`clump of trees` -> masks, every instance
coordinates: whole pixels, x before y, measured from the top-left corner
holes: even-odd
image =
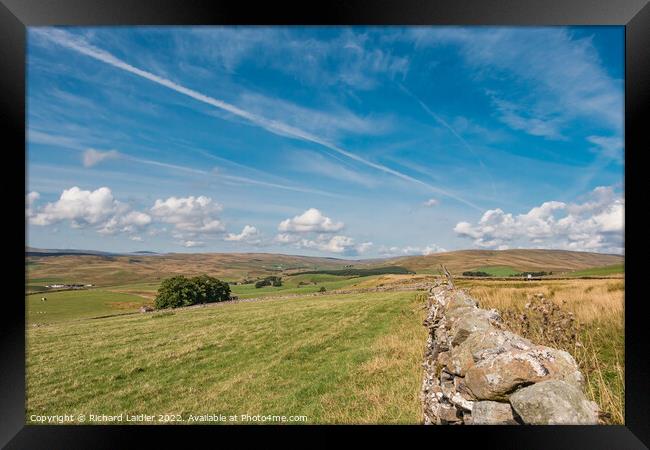
[[[277,287],[282,286],[282,282],[281,277],[274,276],[270,276],[256,282],[255,285],[256,288],[260,288],[266,286],[270,286]]]
[[[225,301],[230,299],[230,288],[229,284],[218,279],[207,275],[202,275],[190,278],[181,275],[165,279],[162,282],[154,302],[156,309],[175,308],[199,304]]]
[[[487,277],[491,276],[490,274],[482,271],[466,271],[461,274],[464,276],[483,277]]]

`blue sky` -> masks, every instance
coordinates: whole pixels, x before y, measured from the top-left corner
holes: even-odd
[[[623,219],[624,31],[622,27],[270,27],[60,27],[28,29],[27,137],[28,183],[26,194],[29,245],[34,247],[95,249],[108,251],[219,252],[268,252],[362,258],[419,254],[470,248],[547,248],[623,253]]]

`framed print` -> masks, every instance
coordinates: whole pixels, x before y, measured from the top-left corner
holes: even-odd
[[[113,447],[123,439],[186,439],[290,433],[307,440],[310,432],[416,436],[429,443],[476,441],[506,448],[645,448],[649,441],[646,340],[641,251],[634,238],[643,217],[629,219],[627,202],[643,191],[640,158],[648,143],[643,115],[648,103],[648,58],[650,9],[646,1],[496,2],[333,2],[304,6],[187,2],[62,1],[56,2],[2,0],[0,54],[9,200],[25,221],[8,234],[8,285],[16,289],[19,267],[24,267],[24,303],[8,295],[3,316],[2,443],[8,448]]]

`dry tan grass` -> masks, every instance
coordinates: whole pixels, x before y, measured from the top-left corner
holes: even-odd
[[[509,282],[474,280],[459,280],[458,285],[467,288],[483,308],[494,308],[500,311],[508,327],[540,344],[559,347],[571,353],[576,359],[586,377],[586,391],[590,398],[599,404],[607,423],[624,424],[624,282],[620,280],[551,280],[539,282]],[[537,299],[536,294],[541,294],[546,300]]]
[[[471,287],[471,292],[481,303],[481,307],[494,308],[501,310],[512,309],[522,311],[529,297],[540,293],[574,314],[579,322],[584,324],[605,318],[609,320],[620,320],[622,325],[624,284],[622,280],[590,280],[578,279],[576,280],[551,280],[539,282],[509,282],[471,280],[460,284]]]

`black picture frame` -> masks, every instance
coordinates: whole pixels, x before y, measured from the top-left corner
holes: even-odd
[[[644,247],[639,245],[645,237],[638,231],[645,222],[633,219],[634,207],[646,212],[645,204],[635,199],[644,193],[642,156],[650,149],[645,114],[650,103],[650,7],[648,0],[447,0],[443,1],[391,0],[372,1],[350,0],[292,3],[221,0],[210,2],[198,0],[0,0],[0,110],[6,131],[3,136],[6,202],[10,202],[13,230],[5,234],[4,250],[7,257],[5,276],[9,286],[5,294],[0,330],[0,444],[9,448],[109,448],[135,446],[134,440],[151,443],[195,440],[198,433],[209,442],[224,443],[213,439],[215,433],[230,435],[238,445],[243,445],[250,435],[266,438],[279,435],[276,426],[189,427],[153,426],[124,427],[114,426],[25,426],[25,313],[17,280],[26,273],[20,270],[25,253],[25,223],[19,224],[25,204],[25,71],[26,27],[50,25],[196,25],[200,24],[335,25],[625,25],[626,64],[625,101],[625,190],[627,207],[625,211],[626,237],[633,244],[626,247],[625,358],[625,426],[468,427],[426,427],[410,426],[388,427],[286,427],[281,430],[312,443],[323,443],[339,434],[362,433],[367,437],[382,438],[386,433],[397,434],[396,438],[417,437],[437,446],[446,440],[456,448],[469,439],[483,446],[491,444],[500,448],[559,448],[628,449],[645,448],[650,443],[648,379],[650,372],[646,346],[649,341],[645,312],[642,279]],[[318,438],[313,437],[313,431],[320,431]]]

